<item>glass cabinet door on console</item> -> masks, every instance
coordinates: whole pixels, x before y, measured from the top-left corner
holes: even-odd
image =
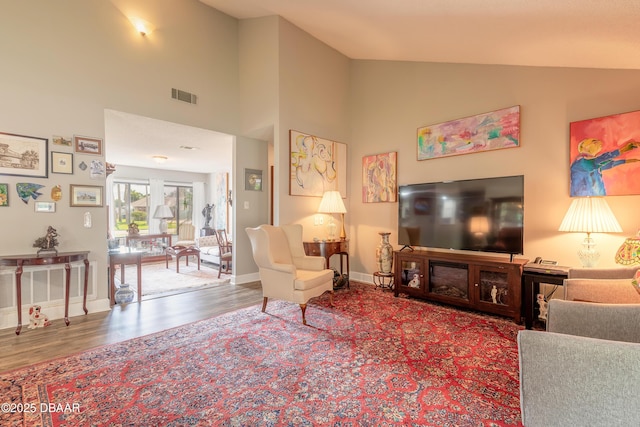
[[[442,301],[452,300],[460,300],[466,302],[470,301],[469,288],[469,265],[465,263],[457,263],[429,260],[429,283],[428,292],[429,296]]]
[[[486,269],[479,270],[479,279],[475,285],[478,289],[479,293],[479,301],[486,303],[502,305],[510,305],[510,297],[508,275],[506,271],[490,271]]]
[[[473,290],[476,301],[476,306],[483,311],[506,315],[513,315],[517,317],[515,311],[519,310],[521,302],[521,287],[519,286],[520,272],[519,266],[515,265],[499,266],[479,265],[474,267],[473,278]]]
[[[398,255],[396,262],[396,277],[400,278],[396,283],[396,296],[398,292],[406,293],[412,295],[421,295],[424,293],[425,285],[425,265],[422,259],[404,255]]]

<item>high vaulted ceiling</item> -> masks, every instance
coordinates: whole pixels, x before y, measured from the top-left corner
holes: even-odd
[[[220,11],[240,19],[278,15],[352,59],[363,59],[562,67],[640,69],[640,0],[199,0]]]

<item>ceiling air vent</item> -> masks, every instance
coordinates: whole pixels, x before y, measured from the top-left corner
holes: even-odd
[[[197,102],[197,96],[194,94],[181,90],[173,88],[172,89],[172,98],[181,101],[186,102],[192,104],[196,104]]]

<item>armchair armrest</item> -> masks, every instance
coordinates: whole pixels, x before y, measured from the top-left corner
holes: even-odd
[[[640,343],[640,304],[603,304],[552,299],[548,304],[547,325],[547,331],[565,334],[604,339]]]
[[[268,270],[273,270],[279,272],[287,273],[295,275],[296,271],[296,266],[292,264],[272,263],[269,268],[264,268]]]
[[[324,257],[318,256],[304,256],[300,257],[293,257],[293,261],[297,268],[316,271],[320,270],[324,270],[326,262]]]
[[[520,367],[520,399],[523,425],[530,427],[596,425],[619,426],[636,425],[640,411],[635,402],[640,392],[640,344],[596,339],[555,333],[527,330],[521,330],[518,335],[518,347]]]

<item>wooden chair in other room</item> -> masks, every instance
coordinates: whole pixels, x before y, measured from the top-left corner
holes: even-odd
[[[232,243],[228,241],[226,230],[222,229],[217,229],[219,230],[215,230],[215,235],[218,242],[220,257],[218,279],[221,275],[224,269],[225,274],[230,274],[232,271]]]

